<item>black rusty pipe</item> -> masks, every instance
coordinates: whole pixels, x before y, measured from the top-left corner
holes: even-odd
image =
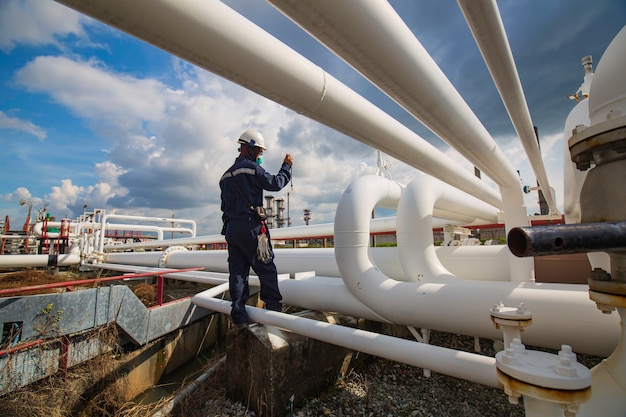
[[[518,227],[514,228],[509,231],[507,240],[509,249],[514,255],[521,257],[593,252],[619,248],[626,248],[626,222],[602,223],[590,223],[559,225],[550,226]]]

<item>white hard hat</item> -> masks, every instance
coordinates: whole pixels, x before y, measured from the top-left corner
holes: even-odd
[[[264,138],[261,133],[255,130],[247,130],[241,134],[239,140],[238,138],[238,143],[260,148],[266,150]]]

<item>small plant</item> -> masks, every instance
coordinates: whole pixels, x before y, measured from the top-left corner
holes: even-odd
[[[50,303],[34,318],[34,322],[33,326],[34,330],[40,334],[44,338],[54,336],[58,333],[59,324],[62,318],[63,311],[61,310],[53,311],[54,304]]]

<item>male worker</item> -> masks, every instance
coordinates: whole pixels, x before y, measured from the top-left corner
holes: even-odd
[[[263,190],[278,191],[285,187],[291,179],[291,168],[293,161],[291,155],[287,154],[277,175],[271,175],[261,167],[263,150],[266,150],[264,138],[260,132],[253,130],[244,131],[238,140],[240,153],[235,162],[225,173],[220,180],[221,198],[221,209],[223,213],[224,231],[228,248],[229,278],[229,289],[232,302],[231,319],[238,329],[244,329],[248,323],[248,316],[245,307],[249,294],[248,278],[250,266],[259,278],[261,286],[260,296],[268,310],[281,311],[281,303],[282,297],[279,290],[277,278],[277,270],[273,260],[273,254],[267,259],[259,260],[257,256],[258,237],[265,225],[254,208],[263,206]]]

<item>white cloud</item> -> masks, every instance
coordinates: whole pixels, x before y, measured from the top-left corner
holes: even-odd
[[[84,187],[77,186],[73,184],[71,179],[65,179],[61,181],[61,185],[51,187],[51,191],[45,198],[46,201],[50,203],[50,207],[49,211],[53,212],[57,211],[61,212],[69,206],[75,204],[76,202],[85,191]]]
[[[104,123],[117,130],[141,131],[142,123],[159,120],[163,115],[166,98],[163,93],[166,89],[159,81],[150,79],[140,79],[124,74],[118,74],[101,66],[98,61],[83,62],[75,61],[65,57],[41,56],[36,58],[16,73],[14,80],[31,91],[48,94],[57,102],[71,110],[76,115],[87,119],[95,123]]]
[[[4,112],[0,111],[0,129],[7,129],[21,131],[25,132],[34,136],[41,140],[45,139],[47,135],[44,129],[28,121],[19,118],[7,116]]]
[[[1,0],[0,5],[0,50],[9,53],[19,44],[40,45],[53,44],[62,49],[62,45],[55,38],[71,35],[84,36],[83,24],[89,19],[74,11],[53,1],[31,0]]]
[[[14,192],[2,195],[0,195],[1,198],[6,201],[18,201],[23,200],[21,199],[27,200],[31,199],[31,194],[29,190],[27,188],[23,187],[18,187]]]

